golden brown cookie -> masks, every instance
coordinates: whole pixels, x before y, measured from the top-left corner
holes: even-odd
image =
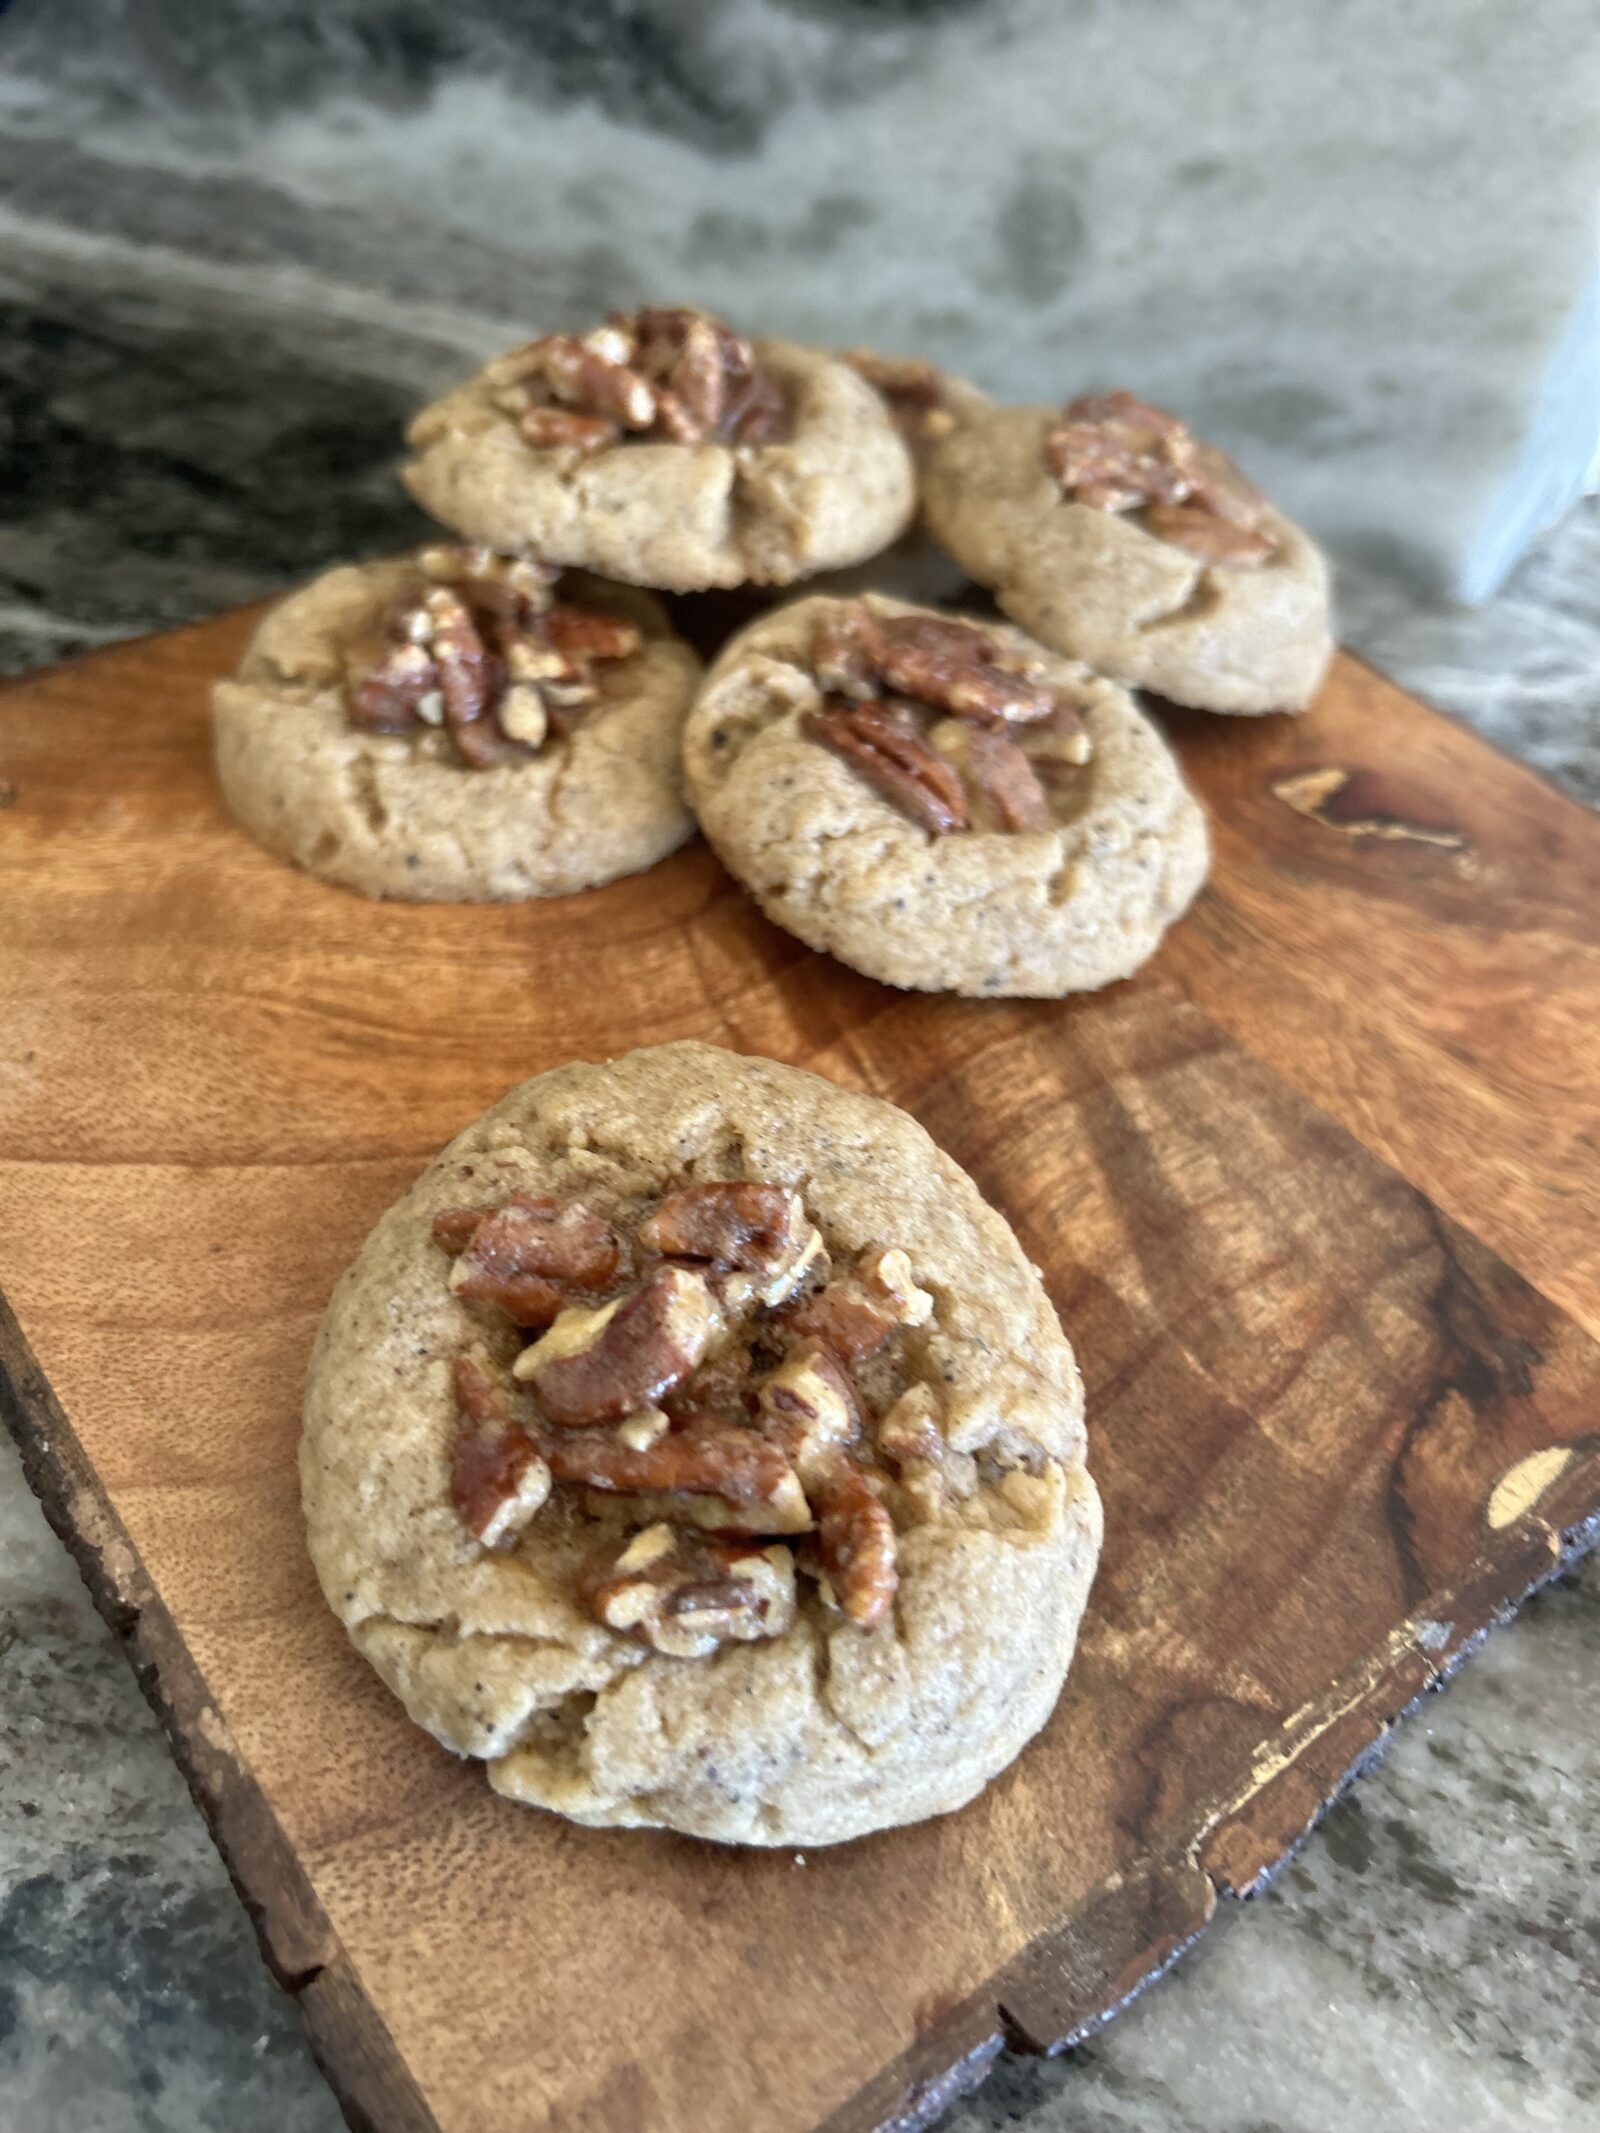
[[[499,359],[415,419],[405,480],[423,508],[467,538],[604,573],[627,582],[672,590],[788,583],[805,574],[858,563],[894,542],[913,516],[915,483],[909,452],[882,398],[853,369],[824,352],[779,340],[744,341],[705,314],[680,309],[634,313],[583,338],[553,334]]]
[[[1049,1301],[1008,1227],[914,1121],[889,1105],[782,1065],[682,1042],[542,1074],[513,1091],[454,1141],[378,1224],[334,1293],[312,1356],[301,1474],[311,1553],[331,1607],[413,1716],[456,1752],[485,1760],[497,1791],[590,1824],[663,1826],[730,1842],[819,1845],[960,1807],[1013,1758],[1049,1715],[1068,1665],[1099,1545],[1099,1501],[1084,1464],[1081,1381]]]
[[[859,600],[815,596],[778,608],[739,633],[713,665],[684,731],[689,794],[710,842],[771,918],[806,942],[887,983],[921,990],[1052,997],[1125,978],[1148,957],[1200,887],[1208,863],[1204,820],[1166,744],[1121,688],[1000,623],[965,621],[869,593]],[[863,633],[882,644],[840,650],[840,634]]]
[[[925,451],[922,472],[923,509],[934,536],[1038,640],[1125,684],[1205,709],[1242,714],[1305,709],[1320,683],[1332,651],[1327,565],[1312,540],[1268,503],[1221,454],[1192,436],[1176,419],[1122,394],[1099,394],[1063,408],[999,407],[974,414]]]
[[[372,896],[425,901],[509,901],[568,893],[650,866],[693,835],[679,763],[682,722],[702,669],[655,602],[640,592],[477,550],[441,547],[396,560],[336,569],[286,599],[261,622],[236,677],[213,690],[215,753],[220,782],[236,817],[270,849],[320,877]]]

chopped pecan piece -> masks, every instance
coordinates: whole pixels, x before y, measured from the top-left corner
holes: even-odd
[[[1182,503],[1153,502],[1140,514],[1144,529],[1206,563],[1241,568],[1260,566],[1273,554],[1275,543],[1263,529],[1240,525],[1197,501]]]
[[[860,1437],[861,1415],[855,1391],[839,1362],[824,1348],[810,1342],[796,1349],[760,1387],[759,1412],[764,1433],[784,1451],[809,1495],[814,1479],[827,1467],[836,1451]]]
[[[491,767],[520,752],[499,727],[493,715],[495,701],[503,684],[504,670],[500,660],[489,650],[463,598],[449,588],[437,587],[423,596],[421,606],[428,625],[428,643],[443,701],[444,720],[458,753],[473,767]]]
[[[456,1359],[454,1377],[456,1401],[463,1417],[452,1450],[451,1499],[462,1524],[485,1546],[499,1548],[513,1543],[549,1495],[553,1476],[531,1435],[512,1419],[505,1389],[479,1357],[465,1353]]]
[[[933,1314],[933,1295],[916,1284],[908,1254],[902,1248],[874,1247],[865,1253],[857,1269],[857,1277],[871,1299],[888,1312],[897,1326],[919,1327],[929,1322]]]
[[[730,380],[724,419],[725,433],[738,445],[753,446],[781,439],[789,424],[789,406],[782,387],[771,374],[754,367],[747,374]]]
[[[874,664],[892,682],[884,663],[896,647],[937,657],[954,666],[996,661],[1001,655],[1001,647],[990,631],[978,623],[959,617],[916,612],[890,616],[882,615],[863,605],[858,610],[861,627],[868,640]]]
[[[772,1267],[790,1251],[808,1229],[799,1196],[779,1187],[753,1182],[733,1181],[696,1184],[669,1194],[640,1226],[639,1240],[647,1249],[664,1255],[704,1260],[732,1268],[761,1269]]]
[[[428,723],[425,705],[443,715],[438,678],[433,661],[423,646],[407,642],[392,648],[379,663],[357,681],[351,693],[351,717],[356,724],[377,732],[402,733],[411,729],[420,718]]]
[[[920,614],[886,617],[860,604],[827,610],[814,629],[811,664],[825,690],[862,701],[886,689],[956,715],[992,723],[1026,723],[1049,717],[1058,703],[1040,665],[1007,658],[995,637],[975,624],[954,618]]]
[[[776,381],[759,367],[750,344],[713,316],[687,307],[644,307],[632,315],[618,314],[589,336],[550,335],[490,364],[488,374],[496,404],[516,420],[524,440],[537,447],[570,446],[586,451],[621,441],[625,435],[684,443],[756,443],[776,435],[787,417],[786,401]]]
[[[934,615],[883,616],[861,603],[827,608],[814,629],[810,663],[826,693],[821,706],[801,712],[801,730],[838,753],[890,801],[935,835],[975,826],[1006,831],[1051,829],[1056,824],[1041,780],[1008,738],[1013,731],[1047,730],[1052,736],[1039,753],[1063,748],[1070,728],[1072,760],[1086,759],[1090,737],[1050,684],[1044,664],[1008,655],[993,634],[969,621]],[[950,714],[950,724],[928,733],[925,708]],[[979,806],[969,805],[969,787]]]
[[[774,1186],[745,1182],[716,1183],[687,1187],[667,1197],[639,1229],[639,1240],[649,1251],[702,1262],[721,1270],[751,1277],[747,1282],[715,1284],[726,1302],[776,1304],[789,1294],[823,1253],[821,1237],[807,1219],[799,1196]]]
[[[927,745],[912,720],[895,718],[892,708],[874,704],[853,704],[842,698],[827,698],[821,710],[802,713],[802,729],[849,763],[882,795],[923,828],[938,836],[968,827],[966,800],[958,775]]]
[[[1105,510],[1122,511],[1155,501],[1182,502],[1193,487],[1193,440],[1182,421],[1122,390],[1082,396],[1068,403],[1046,439],[1045,455],[1052,472],[1074,501]]]
[[[874,1436],[878,1454],[896,1468],[942,1461],[947,1445],[939,1425],[936,1404],[931,1390],[925,1385],[913,1385],[903,1394],[876,1425]]]
[[[663,1407],[674,1424],[680,1426],[694,1416],[713,1414],[735,1421],[745,1421],[754,1410],[755,1398],[752,1383],[756,1363],[750,1346],[740,1340],[723,1345],[703,1363],[688,1385],[664,1396]]]
[[[1053,690],[1044,682],[1005,667],[984,664],[947,678],[942,707],[973,722],[1002,726],[1025,725],[1051,717],[1058,701]]]
[[[468,1420],[477,1425],[503,1430],[513,1426],[510,1395],[504,1382],[481,1355],[467,1350],[456,1358],[453,1373],[454,1390],[457,1406]]]
[[[636,1526],[666,1519],[677,1527],[730,1535],[791,1538],[809,1533],[815,1524],[798,1481],[791,1476],[782,1486],[779,1497],[756,1511],[711,1493],[633,1491],[609,1492],[595,1486],[585,1490],[584,1503],[590,1516]]]
[[[718,318],[686,307],[645,307],[629,321],[638,338],[638,364],[655,381],[664,424],[679,441],[694,442],[713,440],[747,445],[768,441],[780,432],[787,420],[787,401],[777,381],[757,363],[752,345]]]
[[[453,1258],[466,1250],[478,1225],[493,1211],[486,1207],[463,1207],[442,1212],[434,1217],[431,1226],[432,1240]]]
[[[642,633],[623,618],[552,600],[555,571],[529,558],[501,557],[482,547],[436,547],[418,558],[428,584],[391,616],[390,630],[399,643],[364,673],[351,671],[351,719],[374,730],[404,733],[419,723],[444,726],[460,759],[475,769],[523,758],[540,747],[551,731],[564,733],[597,694],[593,663],[627,658],[639,650]]]
[[[1071,500],[1112,512],[1139,510],[1144,530],[1209,564],[1238,568],[1258,566],[1270,557],[1276,544],[1261,524],[1267,501],[1223,452],[1194,438],[1180,420],[1121,391],[1083,397],[1068,404],[1046,440],[1045,458]]]
[[[826,608],[814,631],[811,648],[811,665],[824,691],[858,701],[867,701],[879,693],[879,677],[867,648],[863,624],[864,610],[857,606]]]
[[[642,635],[638,626],[617,616],[563,602],[555,602],[544,617],[544,633],[552,647],[568,660],[615,661],[635,655],[641,647]]]
[[[844,1365],[862,1361],[877,1353],[899,1328],[926,1324],[932,1313],[933,1298],[915,1284],[908,1257],[903,1250],[878,1248],[866,1255],[856,1270],[786,1307],[777,1316],[788,1333],[817,1343]]]
[[[593,1430],[550,1433],[540,1447],[556,1480],[627,1495],[711,1497],[736,1508],[740,1527],[769,1534],[802,1531],[812,1522],[800,1484],[782,1450],[752,1430],[708,1419],[671,1431],[639,1450],[622,1443],[614,1432]]]
[[[807,1492],[818,1516],[817,1548],[823,1568],[845,1616],[862,1629],[874,1627],[888,1612],[898,1586],[895,1533],[890,1514],[874,1492],[863,1467],[849,1451],[839,1451]]]
[[[793,1559],[784,1547],[765,1548],[677,1533],[662,1522],[638,1532],[612,1564],[591,1564],[578,1576],[579,1601],[602,1623],[671,1657],[702,1658],[722,1642],[755,1640],[784,1634],[795,1616]]]
[[[894,1517],[912,1526],[938,1518],[953,1486],[932,1393],[920,1385],[903,1394],[871,1433],[880,1466],[868,1471],[863,1407],[849,1367],[877,1353],[897,1329],[926,1323],[934,1307],[903,1249],[869,1246],[845,1276],[775,1310],[761,1304],[762,1284],[813,1265],[822,1241],[797,1193],[756,1180],[714,1180],[666,1194],[625,1240],[582,1205],[524,1192],[494,1207],[447,1207],[432,1222],[456,1291],[516,1308],[535,1282],[589,1297],[613,1287],[639,1251],[662,1254],[640,1285],[594,1306],[570,1302],[505,1373],[476,1348],[456,1358],[455,1389],[460,1421],[451,1461],[451,1494],[465,1526],[488,1547],[514,1542],[556,1484],[582,1491],[589,1514],[610,1527],[645,1527],[614,1561],[582,1573],[579,1596],[603,1621],[664,1651],[697,1657],[728,1637],[774,1633],[791,1620],[793,1561],[758,1544],[802,1535],[829,1604],[863,1628],[882,1620],[896,1588]],[[777,1565],[777,1585],[759,1565]]]
[[[966,731],[964,768],[972,784],[981,795],[998,828],[1007,832],[1049,831],[1057,824],[1041,781],[1023,749],[1003,730],[973,725]]]
[[[1055,693],[1037,676],[1000,665],[1001,651],[993,637],[973,624],[940,617],[913,615],[883,618],[864,611],[864,639],[874,667],[888,688],[955,715],[994,723],[1024,723],[1049,716],[1056,706]]]
[[[661,1268],[632,1294],[593,1310],[565,1309],[548,1332],[516,1360],[514,1375],[530,1384],[542,1414],[562,1428],[587,1428],[619,1421],[660,1399],[686,1381],[700,1363],[721,1323],[721,1313],[703,1277],[679,1268]]]
[[[476,614],[523,627],[543,616],[551,604],[552,590],[560,569],[527,556],[505,556],[481,544],[438,544],[423,551],[417,560],[425,576],[434,583],[453,587]]]
[[[618,425],[605,418],[583,414],[571,408],[534,404],[517,408],[517,426],[523,441],[536,449],[572,449],[586,454],[594,452],[618,441],[621,434]]]
[[[622,361],[571,335],[551,335],[544,341],[542,369],[547,382],[560,400],[619,426],[636,431],[649,430],[656,418],[656,398],[649,382]]]
[[[434,1219],[433,1240],[456,1257],[450,1287],[465,1300],[492,1303],[520,1327],[545,1328],[579,1295],[602,1290],[618,1275],[621,1252],[611,1228],[579,1204],[521,1193],[496,1210],[450,1209]]]
[[[537,751],[549,734],[551,722],[550,712],[538,687],[519,680],[511,683],[500,697],[495,714],[498,725],[507,739],[531,751]]]
[[[670,442],[693,445],[705,441],[702,426],[671,388],[661,386],[656,388],[657,424],[660,434]]]
[[[679,410],[700,437],[715,435],[726,411],[728,381],[726,341],[714,322],[705,316],[690,315],[685,322],[675,359],[670,367],[670,389]]]
[[[800,1338],[816,1342],[844,1363],[862,1362],[879,1351],[897,1329],[896,1319],[848,1279],[830,1283],[784,1309],[779,1315],[786,1329]]]
[[[617,1441],[630,1450],[643,1451],[668,1432],[671,1426],[671,1417],[663,1408],[648,1407],[627,1418],[616,1426]]]
[[[1077,708],[1059,699],[1057,705],[1049,718],[1029,727],[1019,738],[1019,743],[1032,762],[1080,767],[1089,762],[1092,752],[1092,739]]]

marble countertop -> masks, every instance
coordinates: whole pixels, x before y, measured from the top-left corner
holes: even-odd
[[[537,311],[580,308],[628,293],[629,261],[600,234],[601,168],[573,210],[586,237],[535,272],[495,224],[464,228],[459,203],[393,197],[393,167],[371,146],[372,106],[302,111],[303,81],[243,89],[224,113],[234,145],[154,128],[134,88],[104,103],[105,127],[87,129],[27,77],[0,86],[0,170],[7,178],[0,280],[0,666],[12,671],[273,590],[333,559],[402,544],[419,526],[392,477],[398,425],[410,405]],[[1600,1573],[1591,1568],[1545,1593],[1406,1728],[1386,1765],[1344,1802],[1248,1916],[1233,1907],[1175,1974],[1088,2046],[1052,2065],[1008,2059],[946,2131],[1136,2128],[1151,2133],[1519,2133],[1600,2123],[1600,1910],[1582,1866],[1600,1851]],[[6,1447],[0,1450],[0,2120],[15,2133],[333,2133],[339,2114],[310,2061],[293,2007],[269,1986],[243,1914],[116,1644],[94,1615]],[[1600,506],[1591,501],[1539,544],[1494,603],[1470,612],[1398,583],[1370,543],[1343,548],[1340,593],[1344,641],[1424,697],[1462,717],[1593,805],[1600,800]],[[684,77],[664,46],[650,93],[569,36],[552,57],[658,144],[692,121],[736,150],[753,91]],[[734,208],[699,209],[704,253],[736,262],[746,310],[786,301],[793,262],[821,259],[857,210],[823,192],[769,260]],[[911,13],[858,0],[793,0],[806,25]],[[419,14],[395,6],[383,63],[401,80],[417,39]],[[470,137],[458,114],[437,164],[473,198]],[[192,41],[166,56],[175,108],[193,111]],[[1040,274],[1052,270],[1023,216],[1014,243]],[[201,40],[206,11],[174,6]],[[96,11],[57,0],[68,27]],[[405,105],[437,129],[442,105]]]

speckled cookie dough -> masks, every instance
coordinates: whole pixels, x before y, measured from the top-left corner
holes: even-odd
[[[821,1845],[961,1807],[1013,1758],[1049,1716],[1066,1673],[1099,1548],[1099,1498],[1085,1466],[1082,1381],[1051,1305],[1007,1225],[914,1121],[890,1105],[791,1068],[688,1042],[544,1073],[513,1091],[450,1144],[373,1232],[334,1292],[312,1358],[300,1463],[310,1548],[326,1597],[359,1648],[419,1722],[456,1753],[484,1759],[496,1791],[594,1825],[666,1827],[727,1842]],[[598,1615],[584,1561],[629,1540],[620,1570],[644,1590],[665,1543],[640,1521],[679,1516],[669,1497],[618,1526],[612,1498],[542,1484],[476,1539],[459,1508],[461,1355],[489,1351],[511,1381],[530,1377],[536,1404],[528,1423],[554,1457],[626,1459],[625,1445],[694,1447],[697,1421],[679,1415],[662,1441],[640,1415],[607,1429],[570,1426],[574,1337],[554,1321],[565,1385],[492,1316],[436,1240],[462,1241],[461,1202],[562,1210],[584,1252],[588,1233],[646,1237],[665,1196],[723,1181],[751,1181],[793,1197],[810,1237],[798,1265],[828,1283],[867,1258],[896,1267],[897,1341],[856,1370],[861,1447],[880,1524],[892,1525],[893,1597],[851,1615],[808,1549],[849,1578],[852,1560],[800,1517],[763,1547],[745,1603],[772,1615],[718,1631],[704,1589],[690,1594],[665,1650],[659,1622],[608,1578]],[[781,1354],[809,1356],[791,1303],[765,1316]],[[681,1258],[656,1283],[693,1284]]]
[[[1041,407],[995,407],[973,415],[926,452],[922,472],[923,509],[934,536],[976,581],[993,590],[1000,607],[1040,641],[1131,687],[1149,690],[1181,703],[1220,712],[1259,713],[1305,709],[1320,684],[1332,650],[1327,567],[1320,551],[1301,530],[1264,502],[1258,520],[1271,552],[1246,568],[1207,561],[1147,529],[1136,512],[1073,501],[1047,460],[1046,443],[1062,419],[1059,411]]]
[[[561,593],[627,622],[642,640],[634,655],[595,670],[596,700],[569,733],[548,733],[536,753],[507,748],[504,760],[474,769],[459,759],[442,728],[388,733],[361,726],[351,716],[351,658],[363,645],[381,646],[384,618],[417,581],[418,561],[410,557],[332,570],[275,607],[258,628],[235,679],[219,683],[213,692],[215,758],[222,789],[238,820],[270,850],[321,878],[371,896],[419,901],[512,901],[566,894],[648,867],[688,840],[695,828],[681,788],[680,731],[702,667],[647,594],[578,576],[562,580]]]
[[[494,365],[424,411],[408,432],[414,454],[403,475],[413,495],[432,515],[470,539],[509,549],[528,547],[553,561],[587,568],[627,582],[671,590],[788,583],[807,574],[860,562],[892,543],[907,527],[916,504],[912,457],[882,399],[853,369],[823,352],[780,340],[755,340],[754,357],[787,398],[787,423],[769,442],[625,440],[595,449],[529,443],[504,405]]]
[[[815,597],[791,603],[756,621],[729,644],[708,675],[684,733],[689,793],[710,842],[770,918],[811,945],[888,984],[928,991],[1049,997],[1091,989],[1132,974],[1190,902],[1205,876],[1208,849],[1203,817],[1164,741],[1122,689],[1001,624],[981,624],[1005,655],[1032,664],[1081,727],[1088,761],[1064,765],[1051,781],[1048,827],[1004,831],[982,826],[939,835],[908,816],[806,729],[826,700],[812,662],[818,627],[854,603]],[[865,608],[885,619],[918,615],[908,604],[868,594]]]

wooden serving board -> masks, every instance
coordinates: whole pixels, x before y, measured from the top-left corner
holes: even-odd
[[[1094,2028],[1204,1927],[1219,1896],[1256,1889],[1413,1700],[1596,1530],[1600,1506],[1599,823],[1348,659],[1305,720],[1171,720],[1215,825],[1215,876],[1194,913],[1137,981],[1064,1006],[900,996],[806,951],[761,918],[700,845],[644,877],[562,903],[506,909],[374,907],[279,866],[229,826],[208,774],[206,684],[237,658],[245,616],[58,668],[0,696],[0,1263],[14,1314],[0,1332],[9,1417],[47,1507],[130,1646],[282,1981],[299,1993],[320,2055],[354,2122],[396,2133],[852,2133],[924,2123],[1008,2041],[1050,2051]],[[687,1034],[796,1062],[908,1106],[1010,1217],[1044,1274],[1084,1364],[1108,1540],[1076,1667],[1046,1734],[966,1812],[822,1854],[744,1854],[665,1835],[590,1833],[506,1804],[410,1725],[322,1607],[301,1542],[294,1452],[304,1357],[329,1287],[372,1221],[445,1139],[513,1081],[558,1061]]]

